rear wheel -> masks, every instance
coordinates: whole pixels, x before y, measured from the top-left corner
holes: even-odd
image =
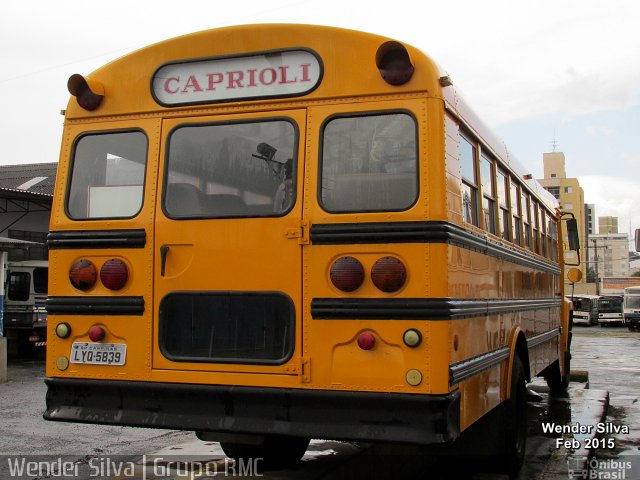
[[[229,458],[246,463],[256,459],[260,459],[258,466],[263,468],[274,469],[284,468],[294,466],[304,455],[309,444],[310,439],[275,435],[270,435],[265,437],[261,444],[248,444],[229,442],[221,442],[220,444],[222,449]]]
[[[526,403],[527,393],[526,389],[524,368],[520,359],[516,356],[513,362],[511,381],[511,397],[503,403],[504,438],[503,451],[496,460],[500,471],[509,475],[510,478],[515,478],[520,470],[524,461],[527,433],[527,407]]]
[[[544,377],[546,381],[551,393],[555,395],[561,395],[566,393],[569,385],[570,377],[570,360],[571,356],[568,350],[565,354],[565,369],[564,376],[561,372],[560,360],[558,360],[549,367],[548,372]]]

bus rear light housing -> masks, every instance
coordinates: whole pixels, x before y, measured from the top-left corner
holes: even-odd
[[[100,280],[105,287],[111,290],[119,290],[123,288],[127,282],[129,273],[126,263],[121,260],[116,258],[113,258],[106,261],[101,268],[100,273]]]
[[[343,256],[334,262],[330,269],[330,277],[331,281],[335,287],[344,292],[352,292],[358,289],[362,284],[364,280],[364,269],[360,261],[353,257],[349,256]]]
[[[85,259],[81,259],[74,262],[69,272],[69,278],[72,285],[77,289],[82,291],[86,291],[90,289],[95,285],[97,278],[97,271],[95,265],[89,260]]]
[[[371,270],[371,278],[375,286],[380,290],[387,293],[391,293],[396,292],[404,286],[407,274],[405,265],[398,258],[390,256],[385,256],[376,261]]]

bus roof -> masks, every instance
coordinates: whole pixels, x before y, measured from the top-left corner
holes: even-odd
[[[264,24],[227,27],[203,31],[169,39],[149,46],[124,56],[104,66],[87,76],[91,80],[99,82],[104,88],[104,99],[99,109],[93,113],[80,108],[74,98],[68,105],[67,118],[90,117],[149,112],[184,111],[184,106],[166,107],[155,100],[150,87],[154,74],[160,67],[169,63],[185,63],[209,58],[242,57],[250,53],[271,52],[293,49],[308,49],[317,54],[322,64],[322,79],[317,88],[302,97],[247,101],[242,104],[289,102],[302,99],[306,102],[319,99],[382,94],[388,94],[390,87],[381,77],[376,65],[376,54],[380,46],[392,39],[372,34],[332,27],[305,25],[279,24]],[[394,93],[425,92],[441,97],[441,88],[439,84],[439,69],[432,60],[416,48],[405,46],[416,69],[409,83],[394,88]]]

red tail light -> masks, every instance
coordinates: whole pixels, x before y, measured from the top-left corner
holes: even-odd
[[[375,286],[382,291],[389,293],[398,291],[404,285],[407,275],[405,266],[398,258],[387,256],[376,261],[372,268],[371,275],[372,280]]]
[[[86,259],[80,259],[73,264],[69,272],[69,278],[72,285],[76,288],[83,291],[89,290],[95,285],[97,278],[97,272],[95,267],[92,262]]]
[[[374,335],[370,332],[363,332],[358,336],[357,341],[359,347],[363,350],[371,350],[375,346],[376,340]]]
[[[330,270],[330,277],[332,282],[335,287],[345,292],[351,292],[357,290],[362,284],[364,280],[364,269],[361,263],[355,257],[345,256],[336,260],[333,264]]]
[[[105,287],[112,290],[119,290],[124,287],[128,279],[128,269],[125,263],[121,260],[115,258],[106,261],[103,265],[100,271],[100,280]]]
[[[90,328],[88,333],[89,337],[92,341],[97,342],[103,340],[106,334],[105,330],[102,327],[95,325]]]

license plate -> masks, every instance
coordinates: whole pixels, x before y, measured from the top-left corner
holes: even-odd
[[[78,364],[109,365],[125,365],[127,344],[108,344],[80,342],[74,342],[72,345],[70,362]]]

